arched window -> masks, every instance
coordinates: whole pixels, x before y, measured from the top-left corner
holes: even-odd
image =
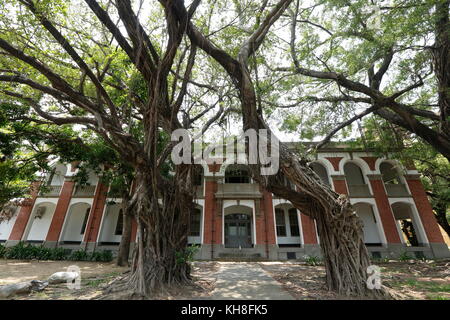
[[[344,172],[348,190],[350,196],[359,197],[365,197],[370,196],[370,192],[368,186],[365,181],[363,175],[361,168],[357,165],[351,162],[344,164]]]
[[[348,185],[361,185],[365,184],[365,180],[364,180],[361,168],[357,165],[353,163],[349,162],[351,163],[346,163],[344,167],[344,172],[346,179]]]
[[[323,183],[330,185],[330,184],[326,168],[322,165],[319,163],[315,162],[310,165],[313,171],[319,176]]]
[[[250,176],[249,171],[247,167],[242,165],[230,165],[226,168],[225,175],[225,183],[250,183]]]
[[[400,184],[400,179],[397,171],[391,163],[387,162],[383,162],[380,166],[380,171],[382,175],[383,180],[385,184]]]
[[[411,208],[411,204],[407,203],[398,202],[391,205],[393,214],[397,224],[400,235],[405,243],[409,246],[418,246],[426,242],[423,240],[425,239],[413,214]]]
[[[380,170],[382,177],[388,196],[394,197],[403,196],[407,196],[408,192],[406,187],[404,183],[402,183],[398,170],[396,169],[394,165],[388,162],[383,162],[380,166]]]
[[[277,243],[279,247],[301,247],[300,231],[298,210],[288,203],[281,203],[276,206],[275,211],[275,219],[276,227]]]

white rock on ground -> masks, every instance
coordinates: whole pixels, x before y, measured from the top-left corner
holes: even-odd
[[[80,276],[79,275],[77,272],[57,272],[53,274],[48,278],[49,285],[50,284],[54,284],[67,282],[71,282]]]
[[[45,289],[48,285],[48,282],[45,282],[37,280],[32,280],[32,281],[17,283],[18,284],[13,284],[0,286],[0,297],[2,298],[6,298],[19,294],[27,294],[31,292],[32,291],[41,291]]]

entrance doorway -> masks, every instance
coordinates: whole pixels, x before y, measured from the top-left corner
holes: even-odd
[[[248,214],[234,213],[236,214],[229,214],[225,216],[225,247],[232,248],[248,248],[252,247],[251,221],[251,216]]]

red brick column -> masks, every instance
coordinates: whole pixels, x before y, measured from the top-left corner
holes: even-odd
[[[422,222],[424,228],[429,242],[432,243],[444,243],[444,240],[439,228],[431,206],[419,177],[419,175],[407,175],[405,177],[408,184],[409,188]]]
[[[204,214],[203,237],[203,243],[207,244],[211,244],[213,243],[212,239],[213,235],[213,224],[215,212],[216,202],[214,194],[217,189],[217,182],[212,180],[205,180],[205,191]]]
[[[30,188],[31,194],[31,198],[26,199],[22,202],[21,207],[10,234],[8,241],[20,241],[22,238],[24,233],[34,206],[35,201],[38,195],[39,190],[40,182],[36,181],[31,184]]]
[[[348,195],[348,191],[346,183],[345,176],[343,175],[331,175],[333,183],[334,189],[334,191],[340,194],[343,194]]]
[[[50,226],[46,237],[46,241],[57,242],[59,238],[62,228],[68,209],[72,196],[75,183],[74,181],[64,181],[60,194]]]
[[[103,184],[99,182],[96,190],[92,207],[90,212],[85,234],[83,241],[85,243],[92,242],[96,242],[99,233],[100,225],[106,202],[108,186]]]
[[[256,244],[275,244],[273,225],[273,212],[272,197],[271,193],[260,189],[263,196],[259,199],[255,199],[255,220],[256,240]],[[272,223],[268,222],[271,221]]]
[[[383,229],[388,243],[402,243],[397,229],[395,220],[389,200],[384,187],[384,183],[381,175],[367,175],[370,182],[380,217],[382,224]]]
[[[255,237],[255,244],[266,244],[267,242],[266,225],[265,216],[264,199],[262,198],[260,199],[255,199],[255,228],[256,232]]]
[[[304,214],[300,214],[300,220],[301,220],[303,236],[304,244],[318,244],[316,231],[315,224],[314,220]]]

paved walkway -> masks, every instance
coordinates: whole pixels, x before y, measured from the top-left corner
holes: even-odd
[[[293,300],[293,298],[287,291],[283,289],[281,285],[268,274],[261,267],[254,263],[236,262],[219,262],[220,268],[217,274],[217,278],[216,287],[212,294],[211,298],[215,300],[223,299],[230,300]]]

